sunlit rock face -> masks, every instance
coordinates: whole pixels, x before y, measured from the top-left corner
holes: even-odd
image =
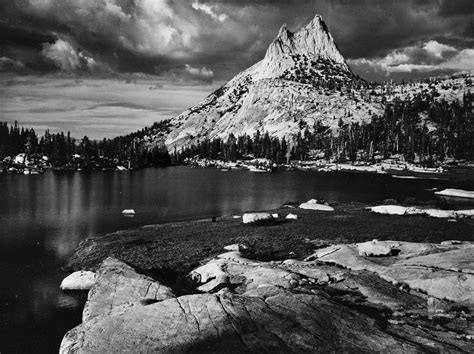
[[[361,98],[359,93],[348,95],[332,88],[336,85],[341,88],[362,85],[363,81],[354,75],[339,51],[321,16],[317,15],[312,21],[294,34],[283,25],[276,38],[270,45],[263,59],[251,67],[237,75],[226,84],[211,94],[201,103],[189,109],[173,119],[171,131],[166,140],[166,145],[171,148],[192,144],[207,138],[226,138],[231,134],[237,136],[245,134],[252,135],[258,130],[280,138],[293,138],[306,129],[312,130],[315,123],[319,122],[334,129],[338,126],[339,120],[360,122],[370,120],[372,114],[382,114],[382,107],[380,103],[372,103],[360,104]]]
[[[298,65],[298,58],[303,57],[311,61],[324,60],[335,67],[350,74],[351,71],[337,47],[335,42],[321,16],[316,15],[314,19],[308,24],[297,32],[293,33],[287,29],[286,25],[282,26],[277,37],[270,45],[263,60],[255,65],[255,78],[277,78],[284,74],[286,70],[290,70]]]
[[[471,315],[464,310],[471,308],[474,300],[472,296],[473,282],[471,258],[474,245],[469,242],[455,242],[438,244],[385,241],[384,245],[397,251],[386,255],[383,259],[359,254],[358,250],[366,244],[338,244],[318,249],[305,260],[291,259],[267,262],[247,258],[248,246],[237,244],[226,246],[229,251],[212,258],[190,272],[189,279],[197,287],[193,294],[176,297],[170,289],[149,277],[139,274],[132,268],[119,260],[111,258],[106,259],[99,268],[97,282],[90,291],[83,318],[83,323],[68,332],[61,343],[60,353],[159,352],[387,352],[466,352],[472,349],[471,336],[472,332]]]
[[[313,133],[318,126],[329,130],[337,137],[340,125],[369,123],[374,116],[383,116],[385,104],[397,99],[406,99],[435,90],[439,94],[435,99],[448,101],[461,100],[469,89],[463,77],[452,77],[438,78],[433,81],[401,84],[390,83],[370,84],[354,74],[339,51],[335,42],[321,16],[317,15],[310,23],[293,33],[284,24],[275,39],[271,42],[263,59],[237,75],[227,83],[205,98],[202,102],[171,119],[168,132],[152,134],[149,144],[165,144],[169,151],[201,142],[206,139],[219,139],[227,140],[231,134],[236,137],[245,135],[252,136],[258,131],[262,134],[267,132],[271,137],[284,138],[290,143],[306,133]],[[428,119],[428,114],[422,113],[419,119],[433,130],[437,129],[437,124]]]

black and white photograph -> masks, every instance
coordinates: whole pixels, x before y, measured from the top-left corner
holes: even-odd
[[[0,354],[26,353],[474,353],[474,0],[0,0],[0,311]]]

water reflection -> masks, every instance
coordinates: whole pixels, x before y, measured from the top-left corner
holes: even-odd
[[[331,201],[346,202],[356,201],[371,202],[388,198],[402,199],[409,196],[427,200],[434,195],[425,189],[436,187],[459,187],[467,189],[474,187],[440,181],[432,181],[393,179],[388,176],[359,174],[279,173],[266,174],[243,171],[224,172],[217,170],[176,167],[165,169],[148,169],[132,172],[55,173],[51,172],[36,176],[0,175],[0,263],[4,286],[0,291],[0,352],[20,351],[55,352],[64,333],[80,321],[81,307],[84,299],[76,294],[63,294],[57,287],[65,274],[60,268],[78,243],[84,238],[118,230],[147,224],[194,218],[201,218],[276,207],[287,201],[298,200],[302,201],[319,196]],[[132,207],[138,214],[133,218],[122,217],[121,210]]]

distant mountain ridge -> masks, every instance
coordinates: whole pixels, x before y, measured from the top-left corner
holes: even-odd
[[[349,86],[361,84],[362,80],[354,75],[339,51],[335,42],[321,16],[316,15],[312,21],[294,34],[283,25],[274,41],[270,44],[265,56],[261,61],[237,75],[226,84],[211,94],[201,103],[189,109],[171,120],[171,131],[164,142],[169,149],[195,143],[205,138],[225,138],[230,135],[253,134],[258,130],[267,131],[273,136],[290,138],[296,136],[303,127],[312,127],[316,121],[336,120],[331,125],[337,125],[337,119],[342,115],[347,114],[347,107],[356,106],[350,97],[334,99],[326,95],[326,86],[343,85]],[[355,115],[360,119],[364,116],[369,117],[368,111],[377,112],[381,107],[371,107],[359,108]]]
[[[391,99],[397,95],[403,98],[416,91],[417,87],[398,86],[394,89],[383,86],[373,87],[364,80],[354,74],[339,50],[326,25],[320,15],[316,15],[309,23],[293,34],[284,24],[276,37],[269,46],[263,59],[237,75],[227,83],[207,97],[200,103],[170,120],[169,129],[166,133],[160,132],[148,138],[151,145],[164,144],[169,151],[198,143],[206,139],[211,140],[217,138],[226,139],[232,134],[236,136],[267,132],[274,137],[294,140],[306,130],[313,131],[316,125],[328,127],[335,132],[342,124],[369,122],[373,116],[383,116],[386,99]],[[447,93],[450,100],[462,97],[463,85],[453,84],[457,91]]]

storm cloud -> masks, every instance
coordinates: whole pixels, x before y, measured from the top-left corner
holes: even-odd
[[[354,70],[369,79],[377,79],[400,75],[409,79],[423,72],[446,72],[472,70],[472,50],[474,46],[474,0],[404,0],[392,1],[370,0],[323,0],[309,1],[287,0],[187,0],[22,0],[0,0],[0,9],[5,18],[0,21],[0,56],[5,64],[1,69],[10,68],[43,72],[78,72],[90,74],[98,72],[141,72],[159,75],[173,75],[192,80],[225,80],[262,58],[267,47],[284,22],[294,31],[310,20],[316,13],[320,13],[327,23],[343,55],[348,59]]]

